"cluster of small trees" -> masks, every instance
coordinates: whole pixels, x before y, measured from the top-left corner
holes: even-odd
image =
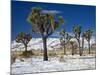
[[[89,53],[90,55],[90,42],[93,32],[93,30],[92,29],[88,29],[84,32],[82,34],[82,27],[78,25],[74,25],[73,28],[73,30],[72,30],[74,34],[74,36],[69,36],[69,34],[64,31],[66,30],[62,30],[60,33],[60,34],[62,37],[60,39],[62,47],[63,45],[64,47],[64,54],[66,54],[65,50],[66,52],[65,47],[67,43],[67,42],[71,42],[70,43],[72,46],[72,54],[73,56],[75,51],[74,50],[75,48],[74,47],[75,41],[69,39],[74,38],[77,40],[78,44],[79,52],[79,54],[81,57],[84,49],[84,39],[86,39],[88,43],[88,47]],[[82,37],[82,49],[80,46],[81,42],[80,38]]]
[[[47,39],[52,33],[53,35],[53,33],[57,28],[64,23],[63,17],[61,16],[55,16],[55,14],[47,13],[43,13],[43,9],[39,7],[34,7],[31,9],[31,13],[30,11],[29,15],[27,19],[28,21],[32,26],[32,32],[35,33],[40,34],[43,41],[44,55],[44,56],[43,60],[46,61],[48,60],[47,49]],[[25,51],[27,52],[27,45],[32,38],[32,35],[31,34],[27,34],[23,32],[21,32],[17,35],[16,40],[16,42],[21,43],[23,43],[25,47]],[[61,41],[63,46],[64,46],[64,54],[66,54],[65,45],[71,37],[68,35],[69,34],[64,31],[66,30],[62,30],[60,33],[61,37],[62,36],[60,40]],[[80,43],[81,27],[79,26],[74,26],[73,29],[74,35],[75,33],[75,38],[76,38],[79,44],[79,52],[81,56],[82,54],[80,48]],[[89,54],[90,52],[90,40],[93,32],[89,29],[90,30],[88,30],[84,33],[83,38],[84,38],[88,41],[89,47]],[[71,44],[73,45],[72,41]],[[73,51],[72,54],[74,54]]]
[[[73,31],[75,36],[73,36],[77,39],[79,48],[79,53],[81,57],[82,53],[82,52],[84,48],[84,39],[86,39],[88,43],[89,53],[90,55],[90,42],[93,32],[93,30],[92,29],[88,29],[84,32],[82,33],[81,28],[81,26],[77,25],[73,27]],[[80,41],[81,33],[82,35],[82,50],[80,46]]]

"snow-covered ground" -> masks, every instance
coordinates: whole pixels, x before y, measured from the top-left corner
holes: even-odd
[[[16,75],[20,74],[31,73],[44,72],[48,72],[59,71],[63,71],[78,70],[93,69],[95,69],[95,57],[93,56],[81,56],[81,57],[77,55],[73,56],[69,55],[70,56],[64,56],[63,58],[57,57],[50,58],[50,56],[48,61],[43,61],[43,57],[41,56],[37,56],[39,57],[34,56],[31,58],[26,58],[28,59],[23,58],[24,61],[20,61],[19,59],[16,59],[16,62],[12,64],[11,69],[11,73],[14,74],[18,74]],[[64,59],[61,61],[59,60]]]

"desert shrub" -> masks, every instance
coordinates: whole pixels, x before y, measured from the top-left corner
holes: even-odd
[[[30,57],[35,54],[30,50],[31,51],[24,51],[21,55],[21,56],[26,57]]]
[[[51,52],[50,54],[49,52],[49,56],[56,56],[56,53]]]
[[[60,56],[59,61],[61,62],[65,62],[64,56]]]
[[[15,62],[16,58],[16,56],[15,55],[11,55],[11,64],[13,64]]]

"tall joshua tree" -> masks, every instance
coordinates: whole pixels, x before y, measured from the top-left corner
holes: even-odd
[[[90,50],[90,42],[93,32],[93,30],[91,29],[87,29],[89,30],[86,30],[85,34],[85,38],[88,42],[88,43],[89,55],[91,53]]]
[[[47,39],[60,25],[64,22],[62,17],[60,16],[57,17],[54,15],[56,14],[46,13],[42,12],[45,11],[40,7],[33,7],[31,10],[31,11],[28,17],[28,22],[31,23],[32,27],[32,30],[33,32],[41,35],[43,41],[44,55],[44,59],[43,57],[44,61],[47,61],[48,60],[47,49]],[[57,18],[55,20],[55,16]]]
[[[21,43],[23,43],[24,47],[25,45],[25,50],[27,53],[27,45],[32,38],[31,34],[23,33],[25,32],[21,32],[17,34],[19,35],[16,36],[16,42]]]
[[[73,31],[75,35],[76,40],[77,39],[79,47],[79,53],[81,57],[82,53],[80,46],[80,40],[81,30],[81,26],[77,25],[74,25],[73,27]]]

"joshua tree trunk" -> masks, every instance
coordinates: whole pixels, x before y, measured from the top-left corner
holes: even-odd
[[[84,47],[84,36],[82,39],[82,53],[83,55]]]
[[[82,56],[82,54],[80,46],[80,40],[78,40],[79,46],[79,55]]]
[[[64,43],[64,55],[66,55],[66,51],[65,42]]]
[[[90,41],[88,41],[88,44],[89,54],[91,53],[90,50]]]
[[[72,55],[74,55],[74,47],[72,43]]]
[[[27,52],[27,45],[25,45],[25,52]]]
[[[43,39],[43,43],[44,51],[44,61],[48,61],[47,49],[47,38],[45,37],[41,38]]]

